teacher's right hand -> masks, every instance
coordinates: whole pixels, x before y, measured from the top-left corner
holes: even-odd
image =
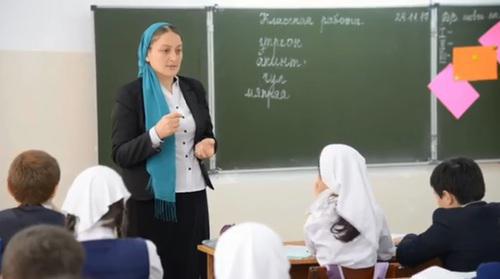
[[[182,114],[178,112],[172,112],[172,113],[165,115],[159,120],[155,126],[155,130],[160,139],[163,139],[174,134],[176,132],[179,127],[180,123],[180,119],[182,116]]]

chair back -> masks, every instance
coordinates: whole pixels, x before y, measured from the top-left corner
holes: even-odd
[[[500,262],[491,262],[487,263],[480,264],[477,270],[476,277],[477,279],[481,279],[500,278]]]
[[[343,278],[346,279],[373,279],[374,277],[374,270],[375,270],[374,266],[371,267],[358,269],[354,269],[345,267],[342,267]]]
[[[328,279],[328,271],[326,267],[324,266],[310,266],[309,269],[307,279]]]
[[[354,269],[345,267],[341,267],[340,270],[337,265],[321,266],[313,266],[309,268],[308,279],[381,279],[385,278],[388,266],[388,263],[377,263],[376,266],[366,268],[358,269]]]

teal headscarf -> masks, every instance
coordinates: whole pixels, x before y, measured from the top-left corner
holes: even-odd
[[[176,154],[175,147],[175,137],[173,135],[164,139],[161,147],[161,151],[147,160],[146,169],[150,176],[149,186],[152,188],[155,199],[155,217],[167,221],[176,221],[175,193],[176,183],[176,171],[175,158]],[[149,48],[154,34],[159,28],[172,26],[168,23],[164,22],[159,22],[153,24],[146,29],[142,35],[138,50],[138,77],[142,77],[143,98],[145,115],[145,123],[146,131],[150,130],[162,117],[170,112],[161,88],[160,83],[154,71],[146,60]]]

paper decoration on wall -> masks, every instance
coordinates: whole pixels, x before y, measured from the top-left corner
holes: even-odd
[[[500,21],[491,28],[484,34],[479,38],[479,42],[484,46],[496,46],[497,55],[496,53],[497,60],[500,64]]]
[[[428,86],[431,91],[439,100],[453,115],[457,119],[459,119],[479,97],[478,92],[466,81],[456,80],[454,77],[453,65],[449,64],[446,68],[441,71]]]
[[[484,80],[493,80],[498,78],[497,68],[497,54],[496,47],[492,46],[475,46],[471,47],[457,47],[453,48],[453,61],[454,79],[459,80],[475,81]]]
[[[478,39],[482,46],[459,47],[453,48],[453,63],[444,68],[431,82],[428,87],[431,91],[452,114],[458,120],[480,96],[468,81],[489,80],[498,79],[498,66],[496,62],[500,62],[500,20]]]

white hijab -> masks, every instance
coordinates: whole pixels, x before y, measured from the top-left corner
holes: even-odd
[[[357,229],[370,243],[377,250],[379,246],[379,233],[384,223],[384,219],[380,209],[375,201],[371,186],[368,179],[366,163],[364,157],[351,147],[343,144],[332,144],[325,147],[321,152],[319,166],[321,179],[332,191],[338,195],[337,206],[337,213]]]
[[[88,230],[96,224],[101,218],[105,214],[109,211],[109,206],[122,199],[126,200],[130,195],[121,177],[117,172],[110,168],[105,166],[95,166],[87,169],[80,173],[75,179],[69,189],[62,207],[62,211],[77,216],[78,220],[75,229],[77,235]]]
[[[261,279],[265,278],[280,279],[290,278],[289,273],[290,264],[287,258],[283,243],[279,236],[269,228],[261,224],[255,223],[243,223],[232,227],[222,234],[217,243],[215,251],[215,275],[217,279],[231,279],[235,278],[244,279]]]

